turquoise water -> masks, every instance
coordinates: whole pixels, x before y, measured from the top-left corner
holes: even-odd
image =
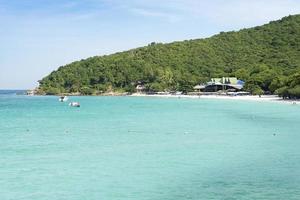
[[[171,99],[132,97],[74,97],[70,99],[81,102],[81,108],[71,108],[65,103],[59,103],[57,97],[34,97],[10,95],[0,95],[0,200],[163,200],[250,199],[283,199],[300,199],[300,106],[286,104],[223,100],[182,99]]]

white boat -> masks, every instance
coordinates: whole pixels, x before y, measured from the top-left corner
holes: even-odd
[[[68,101],[68,97],[66,96],[61,96],[59,99],[60,102],[64,102]]]
[[[68,106],[75,107],[80,107],[80,104],[77,102],[72,102],[68,104],[70,105]]]

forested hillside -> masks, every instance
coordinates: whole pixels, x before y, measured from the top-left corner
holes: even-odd
[[[245,89],[255,94],[264,92],[277,93],[286,97],[300,97],[300,15],[292,15],[265,25],[233,32],[223,32],[210,38],[184,41],[167,44],[153,43],[148,46],[106,56],[96,56],[69,64],[61,67],[40,81],[39,92],[48,94],[71,93],[91,94],[109,91],[122,91],[133,92],[137,84],[143,83],[149,91],[191,91],[196,84],[206,82],[210,77],[234,76],[246,81]]]

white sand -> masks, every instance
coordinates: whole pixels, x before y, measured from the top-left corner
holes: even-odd
[[[261,97],[257,96],[248,95],[244,96],[232,96],[212,95],[170,95],[172,94],[166,95],[149,95],[136,93],[131,95],[132,96],[151,97],[171,98],[183,98],[202,99],[211,99],[230,100],[244,100],[249,101],[268,102],[266,101],[285,103],[292,104],[296,104],[300,105],[300,101],[290,100],[283,100],[282,98],[275,95],[262,95]]]

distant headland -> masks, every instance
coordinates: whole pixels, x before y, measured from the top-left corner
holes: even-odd
[[[33,93],[51,95],[65,94],[72,95],[103,95],[112,94],[119,95],[139,92],[147,94],[160,93],[173,93],[180,92],[184,94],[196,92],[207,92],[202,90],[213,78],[233,77],[243,82],[243,87],[239,90],[253,95],[274,94],[290,99],[300,98],[300,15],[292,15],[277,21],[273,21],[265,25],[238,31],[224,32],[206,39],[190,40],[165,44],[153,42],[147,46],[107,56],[96,56],[69,64],[61,67],[39,81],[39,87]],[[219,82],[211,87],[217,90],[212,92],[239,92],[230,90],[235,89],[225,85],[230,83]],[[217,84],[221,84],[218,89]]]

